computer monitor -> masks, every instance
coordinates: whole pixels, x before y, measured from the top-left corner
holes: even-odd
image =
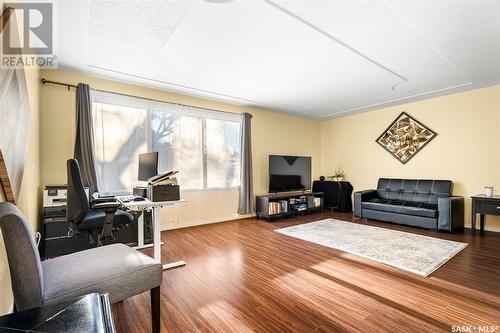
[[[158,152],[152,152],[139,155],[139,159],[138,180],[141,181],[146,181],[150,178],[158,174]]]

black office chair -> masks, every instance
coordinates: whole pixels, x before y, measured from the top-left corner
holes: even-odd
[[[119,209],[120,203],[113,198],[101,198],[90,201],[86,195],[82,180],[78,161],[70,158],[67,162],[67,208],[66,213],[67,221],[70,225],[70,238],[77,234],[89,236],[90,244],[95,244],[94,235],[97,231],[97,246],[103,246],[103,241],[114,240],[113,231],[119,229],[130,226],[135,218],[129,213]]]

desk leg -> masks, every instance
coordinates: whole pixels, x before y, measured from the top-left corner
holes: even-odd
[[[138,224],[138,248],[142,248],[144,245],[144,217],[145,211],[142,211],[141,215],[139,216],[137,226]]]
[[[154,228],[153,233],[154,255],[154,259],[159,263],[161,263],[161,232],[160,213],[160,209],[159,207],[155,207],[154,209],[153,207],[153,220]]]
[[[485,216],[484,214],[480,214],[480,228],[481,232],[484,232],[484,222]]]
[[[144,210],[138,219],[138,239],[137,246],[133,247],[133,248],[137,250],[154,247],[154,243],[144,244],[144,214],[148,211]],[[160,242],[161,245],[163,245],[163,242]]]
[[[154,236],[153,240],[154,246],[154,260],[161,264],[161,234],[160,207],[153,208],[154,231]],[[185,265],[185,261],[178,261],[173,263],[163,264],[163,270]]]

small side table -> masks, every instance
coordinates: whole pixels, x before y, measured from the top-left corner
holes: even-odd
[[[472,201],[472,216],[471,220],[472,226],[472,233],[475,234],[476,230],[476,220],[477,214],[480,214],[480,230],[484,232],[484,215],[500,215],[500,195],[495,195],[492,197],[487,197],[484,195],[476,195],[471,197]]]
[[[345,181],[313,181],[313,192],[324,192],[324,208],[336,208],[337,211],[342,212],[351,212],[353,209],[351,196],[352,198],[353,187],[349,182]]]

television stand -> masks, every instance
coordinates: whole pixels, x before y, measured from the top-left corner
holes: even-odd
[[[265,218],[269,221],[276,218],[296,216],[300,214],[308,214],[314,212],[319,212],[323,210],[323,192],[298,192],[294,193],[271,194],[258,196],[256,198],[256,218]]]

